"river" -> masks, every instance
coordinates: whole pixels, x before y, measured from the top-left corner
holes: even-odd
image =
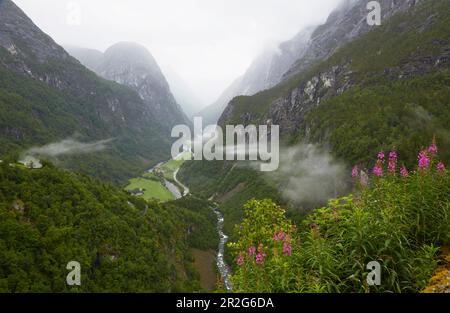
[[[222,213],[217,208],[213,208],[213,212],[217,215],[217,230],[219,237],[219,242],[216,260],[217,267],[219,271],[221,277],[227,291],[232,291],[232,285],[230,279],[230,272],[228,266],[224,260],[224,256],[225,246],[228,240],[228,236],[223,232],[224,218]],[[160,176],[164,182],[165,187],[171,192],[176,199],[179,199],[189,194],[189,189],[177,179],[178,169],[176,169],[173,174],[173,178],[176,183],[183,188],[183,192],[181,192],[180,188],[176,185],[164,178],[164,174]],[[148,172],[154,172],[154,168],[161,168],[162,163],[158,164]]]
[[[228,237],[223,231],[224,218],[221,212],[216,208],[212,209],[217,216],[217,230],[220,238],[217,256],[217,265],[218,269],[227,291],[232,291],[232,285],[230,279],[230,272],[227,264],[224,259],[224,252],[225,246],[228,240]]]

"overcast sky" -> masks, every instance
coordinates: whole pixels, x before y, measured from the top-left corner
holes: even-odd
[[[102,51],[118,41],[135,41],[146,46],[162,67],[170,66],[206,104],[213,102],[226,87],[237,77],[243,73],[257,55],[265,49],[290,38],[303,28],[310,25],[323,22],[340,0],[104,0],[79,0],[75,1],[55,0],[12,0],[44,31],[59,43],[97,49]],[[81,14],[77,15],[78,7]]]

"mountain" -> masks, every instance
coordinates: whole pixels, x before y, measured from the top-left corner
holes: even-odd
[[[235,98],[228,106],[221,117],[220,124],[251,123],[265,123],[269,121],[279,125],[283,139],[293,142],[305,140],[326,144],[340,156],[352,162],[364,162],[366,154],[374,154],[381,144],[391,147],[395,145],[401,153],[418,150],[422,142],[435,135],[444,147],[449,143],[448,130],[448,95],[449,35],[448,31],[450,6],[449,1],[422,1],[417,4],[409,2],[410,8],[405,7],[405,2],[394,2],[384,1],[383,5],[392,4],[389,8],[396,14],[384,21],[383,25],[374,28],[336,50],[332,55],[321,62],[317,62],[308,69],[297,74],[275,87],[252,96]],[[358,20],[357,16],[349,21]]]
[[[62,46],[68,53],[79,61],[86,67],[92,71],[95,72],[97,67],[103,59],[103,54],[101,51],[94,49],[83,48],[74,46],[66,45]]]
[[[171,67],[166,65],[167,66],[162,67],[163,74],[164,74],[169,84],[171,90],[176,100],[180,105],[183,110],[190,119],[192,119],[200,109],[204,107],[204,103],[194,91],[190,88],[189,84],[180,77]]]
[[[244,75],[239,84],[231,86],[226,94],[222,96],[209,108],[203,114],[207,115],[211,112],[223,111],[229,102],[235,97],[241,95],[251,96],[261,91],[271,88],[295,75],[304,71],[317,62],[324,60],[333,54],[338,48],[372,29],[366,22],[366,17],[368,13],[366,1],[352,0],[344,0],[330,15],[323,25],[309,27],[301,31],[291,40],[281,43],[276,51],[267,51],[263,53],[253,62]],[[382,20],[386,20],[395,14],[406,10],[421,0],[414,0],[397,1],[393,0],[382,0],[381,3]]]
[[[312,32],[314,31],[315,27],[307,27],[296,35],[295,37],[288,41],[281,43],[275,51],[267,51],[259,56],[251,65],[245,74],[240,84],[240,89],[238,95],[253,95],[258,92],[272,87],[276,85],[282,80],[283,76],[300,57],[302,57],[308,46]]]
[[[229,101],[237,95],[240,88],[243,77],[238,77],[220,96],[214,103],[201,110],[197,115],[203,117],[203,125],[211,125],[216,124],[220,116],[226,107]]]
[[[167,68],[161,69],[162,74],[154,78],[165,81],[166,80],[169,85],[170,91],[175,99],[176,103],[180,105],[181,111],[185,113],[190,118],[199,110],[195,109],[201,105],[201,102],[198,98],[181,78],[172,70]],[[102,74],[98,72],[99,68],[105,59],[104,53],[98,50],[71,46],[63,46],[69,53],[71,55],[92,71],[100,75]],[[154,66],[156,62],[149,62],[150,65]],[[172,98],[169,102],[172,102]]]
[[[171,91],[168,83],[155,59],[145,47],[136,43],[128,42],[120,42],[108,48],[103,54],[96,50],[77,48],[69,48],[69,52],[89,68],[105,79],[111,80],[128,87],[138,93],[141,98],[147,105],[147,110],[158,119],[165,121],[164,125],[168,127],[169,131],[174,125],[181,124],[189,124],[189,120],[185,115],[182,109],[175,99]]]
[[[369,12],[367,9],[367,1],[355,0],[344,0],[329,16],[326,22],[315,29],[311,36],[308,46],[301,57],[295,63],[283,76],[284,80],[307,69],[316,62],[324,60],[333,54],[340,47],[366,33],[374,28],[367,23],[367,15]],[[381,21],[387,21],[391,17],[396,14],[407,10],[422,0],[406,0],[402,1],[392,0],[379,0],[381,8]]]
[[[311,35],[315,27],[308,27],[300,32],[290,40],[282,43],[275,50],[268,50],[264,52],[254,60],[247,70],[244,75],[236,79],[220,96],[217,100],[199,113],[208,124],[216,123],[221,114],[231,100],[235,97],[241,95],[252,95],[260,91],[273,87],[281,81],[285,72],[289,70],[296,60],[302,56],[306,49]]]
[[[148,94],[148,89],[144,88],[141,95],[129,88],[101,78],[83,66],[43,32],[10,0],[0,0],[0,126],[1,136],[0,155],[10,153],[22,153],[30,147],[52,143],[71,138],[84,142],[108,140],[107,148],[94,154],[66,155],[58,159],[62,166],[117,182],[121,182],[169,156],[171,141],[168,123],[163,123],[154,108],[159,106],[164,112],[165,99],[171,100],[165,81],[159,82],[161,91],[158,95]],[[176,110],[175,104],[170,102],[167,111]],[[147,101],[152,96],[155,100],[153,108]],[[113,75],[104,68],[105,73]],[[159,74],[155,69],[155,75]]]

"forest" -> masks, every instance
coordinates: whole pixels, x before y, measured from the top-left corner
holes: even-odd
[[[45,161],[43,169],[28,169],[10,160],[4,160],[0,165],[0,292],[157,292],[200,291],[199,275],[193,264],[193,258],[190,252],[191,248],[208,249],[216,247],[218,240],[215,228],[216,218],[207,202],[192,197],[165,203],[150,202],[137,198],[118,188],[87,176],[59,169]],[[67,286],[66,281],[66,266],[71,260],[81,263],[81,286]]]

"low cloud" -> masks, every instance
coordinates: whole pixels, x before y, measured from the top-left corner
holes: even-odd
[[[279,186],[281,194],[288,200],[296,204],[306,207],[326,203],[328,199],[337,197],[345,192],[348,187],[348,174],[345,164],[335,159],[327,152],[312,144],[302,144],[294,147],[281,149],[280,154],[280,162],[279,169],[273,173],[265,173],[267,179],[273,181],[275,180]]]
[[[63,155],[85,154],[88,153],[97,152],[105,149],[108,143],[112,141],[112,139],[102,140],[88,143],[84,143],[71,139],[66,139],[59,142],[53,143],[48,144],[40,147],[35,147],[31,148],[24,153],[25,156],[38,156],[57,157]]]

